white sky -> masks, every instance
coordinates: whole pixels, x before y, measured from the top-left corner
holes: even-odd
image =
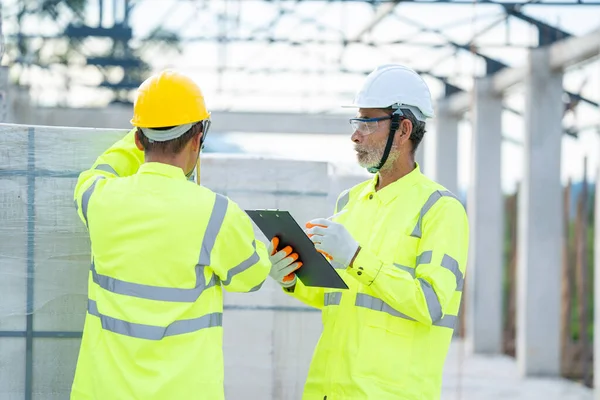
[[[349,101],[362,82],[363,75],[347,74],[338,72],[338,59],[351,71],[368,71],[381,63],[400,62],[416,69],[431,69],[434,74],[452,76],[453,83],[466,88],[471,86],[473,75],[482,73],[484,66],[481,60],[461,50],[456,57],[447,57],[456,51],[450,46],[435,48],[404,44],[377,46],[351,45],[344,52],[338,42],[343,31],[346,36],[358,33],[373,16],[373,8],[361,2],[329,3],[305,1],[296,5],[289,1],[264,2],[251,0],[140,0],[130,17],[135,37],[142,38],[157,26],[178,31],[185,39],[211,37],[221,34],[231,38],[245,38],[258,30],[259,37],[289,38],[301,42],[319,39],[333,44],[309,44],[292,47],[286,44],[242,41],[221,45],[205,40],[185,42],[182,54],[166,49],[144,52],[144,58],[157,70],[168,67],[175,67],[193,76],[203,88],[210,108],[215,109],[321,112],[343,112],[338,106]],[[446,38],[465,45],[472,36],[494,22],[499,22],[474,41],[486,54],[513,66],[525,64],[526,51],[518,46],[536,44],[537,30],[514,17],[504,21],[501,6],[474,3],[462,5],[420,5],[403,3],[395,9],[393,16],[385,18],[366,38],[378,42],[401,40],[442,45]],[[227,138],[251,152],[299,158],[328,159],[352,165],[354,158],[349,137],[304,135],[254,135],[232,134]],[[90,88],[102,80],[102,76],[91,66],[73,66],[70,71],[71,82],[74,86],[68,94],[64,91],[65,79],[61,68],[56,66],[44,71],[34,69],[30,77],[33,97],[41,104],[54,104],[59,101],[74,105],[103,105],[107,100],[106,94]],[[600,7],[526,6],[523,12],[576,35],[585,34],[600,26]],[[580,179],[584,155],[589,156],[592,173],[598,162],[598,128],[584,130],[577,141],[566,136],[563,141],[563,178]],[[574,68],[565,75],[564,84],[567,89],[600,102],[600,62],[596,61],[579,68]],[[503,147],[503,183],[505,190],[511,190],[522,173],[522,154],[518,145],[506,141]],[[464,189],[468,182],[470,127],[465,119],[460,128],[459,161],[459,183]],[[600,123],[600,113],[590,106],[580,105],[575,119],[571,116],[565,119],[566,126],[595,127]],[[518,141],[523,138],[523,120],[506,111],[503,118],[505,135]],[[30,21],[23,25],[29,33],[56,34],[66,21]],[[506,96],[506,105],[522,111],[524,102],[521,87]],[[442,86],[438,80],[424,75],[435,99],[441,96]],[[270,33],[263,31],[281,9],[295,10],[281,18]],[[90,25],[98,22],[97,2],[91,0],[87,12]],[[248,70],[273,69],[291,69],[297,72],[252,73],[241,71],[245,66]],[[86,42],[86,52],[91,53],[104,47],[99,39]],[[105,1],[105,24],[109,24],[113,0]],[[220,63],[229,69],[221,77],[217,72]],[[414,24],[434,29],[429,32],[420,32]],[[219,24],[217,16],[226,15],[226,24]],[[10,34],[15,27],[5,23],[4,30]],[[19,0],[6,0],[5,10]],[[506,37],[515,47],[504,47]],[[301,18],[315,18],[316,22],[303,22]],[[427,129],[433,132],[434,122]],[[444,36],[434,31],[439,28]]]

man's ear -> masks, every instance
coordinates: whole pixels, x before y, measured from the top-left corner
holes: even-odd
[[[413,127],[412,122],[408,119],[404,119],[400,121],[400,125],[398,130],[397,132],[399,143],[402,144],[406,143],[410,138],[412,131]]]
[[[203,136],[203,132],[199,132],[197,135],[193,136],[192,141],[193,152],[194,151],[198,151],[201,145],[202,138]]]
[[[139,134],[140,134],[138,129],[135,134],[135,142],[136,146],[139,150],[144,151],[144,148],[141,141],[140,140]]]

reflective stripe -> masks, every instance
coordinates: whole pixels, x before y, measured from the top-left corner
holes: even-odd
[[[117,172],[115,171],[113,167],[112,167],[108,164],[100,164],[94,168],[97,170],[99,170],[110,173],[118,177],[119,176]]]
[[[451,271],[455,275],[456,279],[456,287],[457,285],[456,291],[462,291],[464,284],[464,280],[462,272],[460,271],[458,262],[453,258],[445,254],[442,259],[441,266]]]
[[[196,301],[204,290],[217,285],[217,278],[213,273],[208,283],[205,281],[204,272],[204,266],[197,265],[195,269],[196,279],[195,287],[191,288],[176,288],[148,285],[129,282],[103,275],[97,273],[94,262],[92,262],[91,270],[93,277],[93,281],[103,289],[113,293],[139,298],[159,301],[178,302],[186,302],[191,303]]]
[[[441,320],[434,322],[434,326],[444,327],[447,328],[454,329],[458,320],[458,316],[452,315],[445,315]]]
[[[431,284],[422,278],[419,278],[422,290],[424,294],[432,322],[435,322],[441,319],[443,314],[439,300],[436,293]]]
[[[347,189],[340,195],[336,204],[336,212],[340,212],[347,204],[349,201],[349,197],[350,191],[351,190]]]
[[[372,310],[384,312],[393,316],[415,321],[414,319],[398,311],[390,306],[382,300],[378,298],[362,293],[358,293],[355,302],[355,306],[367,308]]]
[[[119,334],[140,339],[155,340],[160,340],[165,337],[195,332],[206,328],[222,326],[222,312],[211,313],[197,318],[184,320],[175,321],[165,327],[133,323],[107,316],[99,312],[95,301],[88,299],[88,312],[89,314],[100,318],[101,324],[103,329]]]
[[[118,279],[99,274],[96,271],[94,261],[91,267],[94,282],[104,289],[110,292],[134,297],[160,301],[187,302],[193,302],[197,300],[204,290],[216,285],[221,284],[214,273],[207,283],[204,276],[204,268],[210,265],[210,254],[214,246],[216,237],[221,228],[225,215],[227,209],[228,201],[224,196],[217,195],[215,201],[202,243],[202,247],[198,262],[195,268],[196,280],[196,285],[192,288],[173,288],[147,285],[123,281]]]
[[[424,251],[421,255],[417,256],[416,262],[416,266],[420,265],[421,264],[427,264],[431,263],[432,257],[432,251],[430,250],[428,251]]]
[[[341,301],[342,292],[330,292],[324,294],[324,306],[335,305],[339,305]]]
[[[205,266],[210,266],[210,255],[215,243],[216,239],[225,217],[228,205],[228,199],[220,194],[216,194],[215,202],[211,213],[202,244],[202,247],[198,265]]]
[[[74,205],[77,212],[79,210],[79,206],[78,205],[77,200],[74,200]]]
[[[422,234],[422,220],[424,216],[433,206],[440,198],[445,197],[451,197],[456,199],[459,203],[460,201],[454,194],[449,191],[439,191],[439,190],[432,193],[428,199],[425,204],[421,209],[417,223],[411,234],[414,237],[421,238]]]
[[[415,278],[415,269],[410,267],[394,263],[393,265],[398,268],[407,272],[410,273],[413,279]]]
[[[356,297],[355,306],[366,308],[376,311],[384,312],[393,316],[417,322],[416,320],[396,310],[380,299],[363,293],[358,293]],[[453,330],[459,317],[452,315],[446,315],[441,319],[433,323],[434,326],[443,327],[452,329]]]
[[[231,279],[236,275],[246,270],[257,263],[261,259],[256,251],[256,243],[254,239],[252,245],[254,249],[253,254],[247,259],[235,267],[229,270],[227,274],[227,278],[223,281],[223,285],[228,285],[231,283]]]
[[[87,214],[88,206],[92,193],[94,192],[96,183],[101,179],[105,179],[105,177],[97,176],[91,186],[87,189],[84,192],[82,196],[82,213],[87,226],[88,221]]]

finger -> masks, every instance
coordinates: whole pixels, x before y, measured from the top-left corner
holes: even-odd
[[[327,227],[331,225],[332,221],[329,220],[324,218],[318,218],[316,219],[310,220],[306,225],[306,227],[310,228],[311,226],[308,225],[321,225],[325,227]]]
[[[271,239],[272,251],[271,255],[274,255],[277,250],[279,243],[279,238],[275,236]]]
[[[292,253],[293,250],[291,246],[286,246],[285,248],[280,251],[282,251],[286,253],[286,256]]]
[[[290,259],[292,261],[296,261],[298,259],[298,255],[297,253],[293,253],[290,256],[286,257],[286,259]]]
[[[319,226],[315,226],[307,230],[307,235],[319,235],[323,236],[329,233],[328,228],[326,228]]]
[[[300,268],[301,264],[300,262],[291,262],[291,263],[280,269],[279,270],[280,273],[285,276],[290,274],[299,268]],[[300,265],[300,266],[298,265],[299,263]]]
[[[294,280],[296,276],[294,273],[291,273],[291,274],[284,276],[282,280],[285,283],[290,282]]]
[[[272,264],[276,264],[280,262],[287,257],[287,254],[282,250],[281,250],[272,255],[271,258],[271,262]]]
[[[330,255],[326,252],[322,250],[317,250],[317,251],[325,256],[328,260],[332,260],[332,256]]]

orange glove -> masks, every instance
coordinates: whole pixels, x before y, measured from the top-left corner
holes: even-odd
[[[283,249],[278,251],[277,248],[279,244],[279,240],[278,237],[274,237],[269,244],[268,248],[271,264],[272,264],[270,274],[271,277],[284,287],[290,287],[295,285],[297,278],[294,272],[302,266],[302,262],[296,262],[299,256],[295,253],[293,253],[291,246],[287,246]]]

